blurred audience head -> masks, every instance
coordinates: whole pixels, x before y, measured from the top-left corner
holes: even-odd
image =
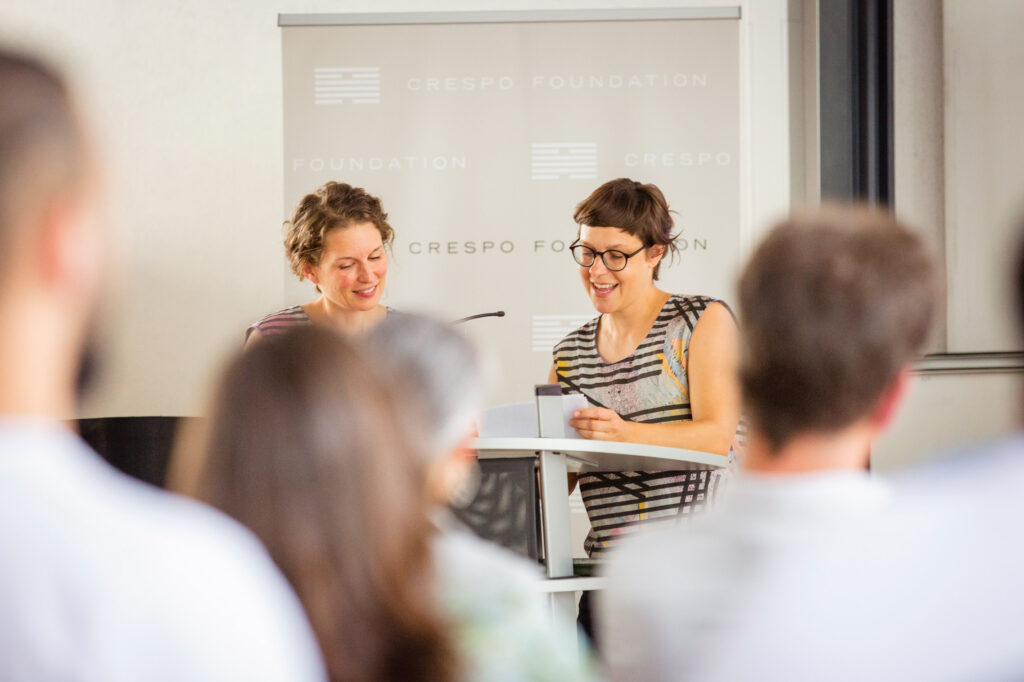
[[[15,259],[24,251],[27,242],[38,238],[37,233],[56,202],[67,199],[82,186],[87,164],[85,145],[69,92],[62,78],[47,66],[31,58],[0,49],[0,90],[5,94],[0,101],[0,275],[6,278],[16,266]]]
[[[428,484],[432,498],[438,502],[448,502],[462,484],[475,462],[469,440],[476,435],[475,421],[483,404],[484,376],[482,357],[473,343],[449,323],[421,315],[393,314],[371,331],[366,341],[386,367],[395,386],[393,391],[402,398],[404,417],[422,425],[425,439],[420,453],[427,458]]]
[[[0,306],[5,322],[0,330],[8,358],[21,358],[3,371],[8,386],[27,383],[53,387],[52,395],[69,403],[80,372],[101,286],[107,244],[99,218],[95,159],[68,86],[57,72],[34,58],[0,48],[0,283]],[[23,373],[35,375],[26,379],[14,375]],[[25,347],[34,354],[29,359]],[[38,405],[28,409],[48,409]]]
[[[882,210],[865,207],[824,206],[821,210],[796,215],[776,226],[758,248],[742,272],[739,288],[742,351],[741,376],[746,412],[753,428],[776,450],[801,433],[838,431],[868,416],[885,416],[888,394],[896,389],[905,367],[923,347],[938,299],[938,269],[921,239]]]
[[[446,629],[436,606],[431,546],[432,530],[420,457],[415,454],[416,438],[371,360],[357,346],[326,329],[312,325],[269,338],[237,357],[228,367],[218,390],[195,495],[235,517],[255,532],[295,588],[317,634],[332,680],[445,680],[453,677],[454,660]]]

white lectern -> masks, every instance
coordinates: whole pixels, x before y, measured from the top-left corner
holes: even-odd
[[[642,444],[590,440],[565,437],[560,385],[554,384],[536,386],[539,437],[480,438],[475,441],[480,459],[517,458],[533,455],[539,459],[540,478],[541,520],[547,579],[545,591],[550,593],[555,614],[573,620],[575,609],[574,592],[583,589],[593,589],[599,578],[573,578],[572,554],[567,479],[567,473],[634,471],[710,470],[727,466],[727,457],[703,452]]]

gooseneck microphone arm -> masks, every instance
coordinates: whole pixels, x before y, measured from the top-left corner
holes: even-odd
[[[488,317],[504,317],[506,313],[503,311],[496,311],[492,312],[484,313],[473,315],[456,320],[453,324],[459,324],[476,319]]]

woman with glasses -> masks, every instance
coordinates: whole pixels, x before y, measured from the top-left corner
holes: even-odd
[[[737,327],[731,312],[724,303],[706,296],[669,294],[656,284],[664,255],[677,252],[668,204],[658,187],[622,178],[605,183],[576,207],[574,218],[579,227],[578,239],[570,247],[586,292],[599,315],[555,345],[549,383],[559,383],[566,393],[583,393],[593,407],[577,411],[571,423],[584,438],[642,443],[721,454],[725,465],[739,424],[740,400],[736,375],[738,359]],[[581,492],[592,526],[584,547],[591,558],[600,558],[620,537],[647,523],[688,515],[703,507],[714,495],[721,474],[705,471],[591,473],[578,477]],[[590,632],[586,602],[580,604],[581,624]]]

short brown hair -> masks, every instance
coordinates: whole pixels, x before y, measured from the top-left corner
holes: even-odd
[[[87,156],[81,127],[67,87],[59,75],[38,61],[0,48],[0,126],[0,276],[5,270],[18,237],[16,230],[29,222],[33,211],[38,211],[57,194],[74,188],[85,175]]]
[[[303,266],[319,264],[323,251],[324,238],[329,230],[347,227],[354,223],[370,222],[379,230],[384,245],[389,246],[394,239],[394,231],[387,221],[388,214],[383,210],[380,200],[360,188],[343,183],[331,181],[301,199],[289,220],[285,222],[285,247],[291,270],[298,278],[303,279]]]
[[[671,253],[674,257],[678,252],[673,231],[674,224],[668,204],[661,190],[655,184],[645,184],[626,178],[620,178],[605,183],[596,189],[576,207],[573,218],[577,225],[585,225],[593,227],[615,227],[639,238],[645,248],[657,245],[666,246],[666,254]],[[661,262],[653,270],[653,279],[658,280]]]
[[[938,297],[937,267],[921,239],[882,210],[863,207],[827,206],[818,211],[794,216],[776,226],[760,245],[744,269],[739,284],[742,347],[741,378],[746,414],[752,426],[778,449],[801,432],[839,430],[867,414],[925,342]]]

